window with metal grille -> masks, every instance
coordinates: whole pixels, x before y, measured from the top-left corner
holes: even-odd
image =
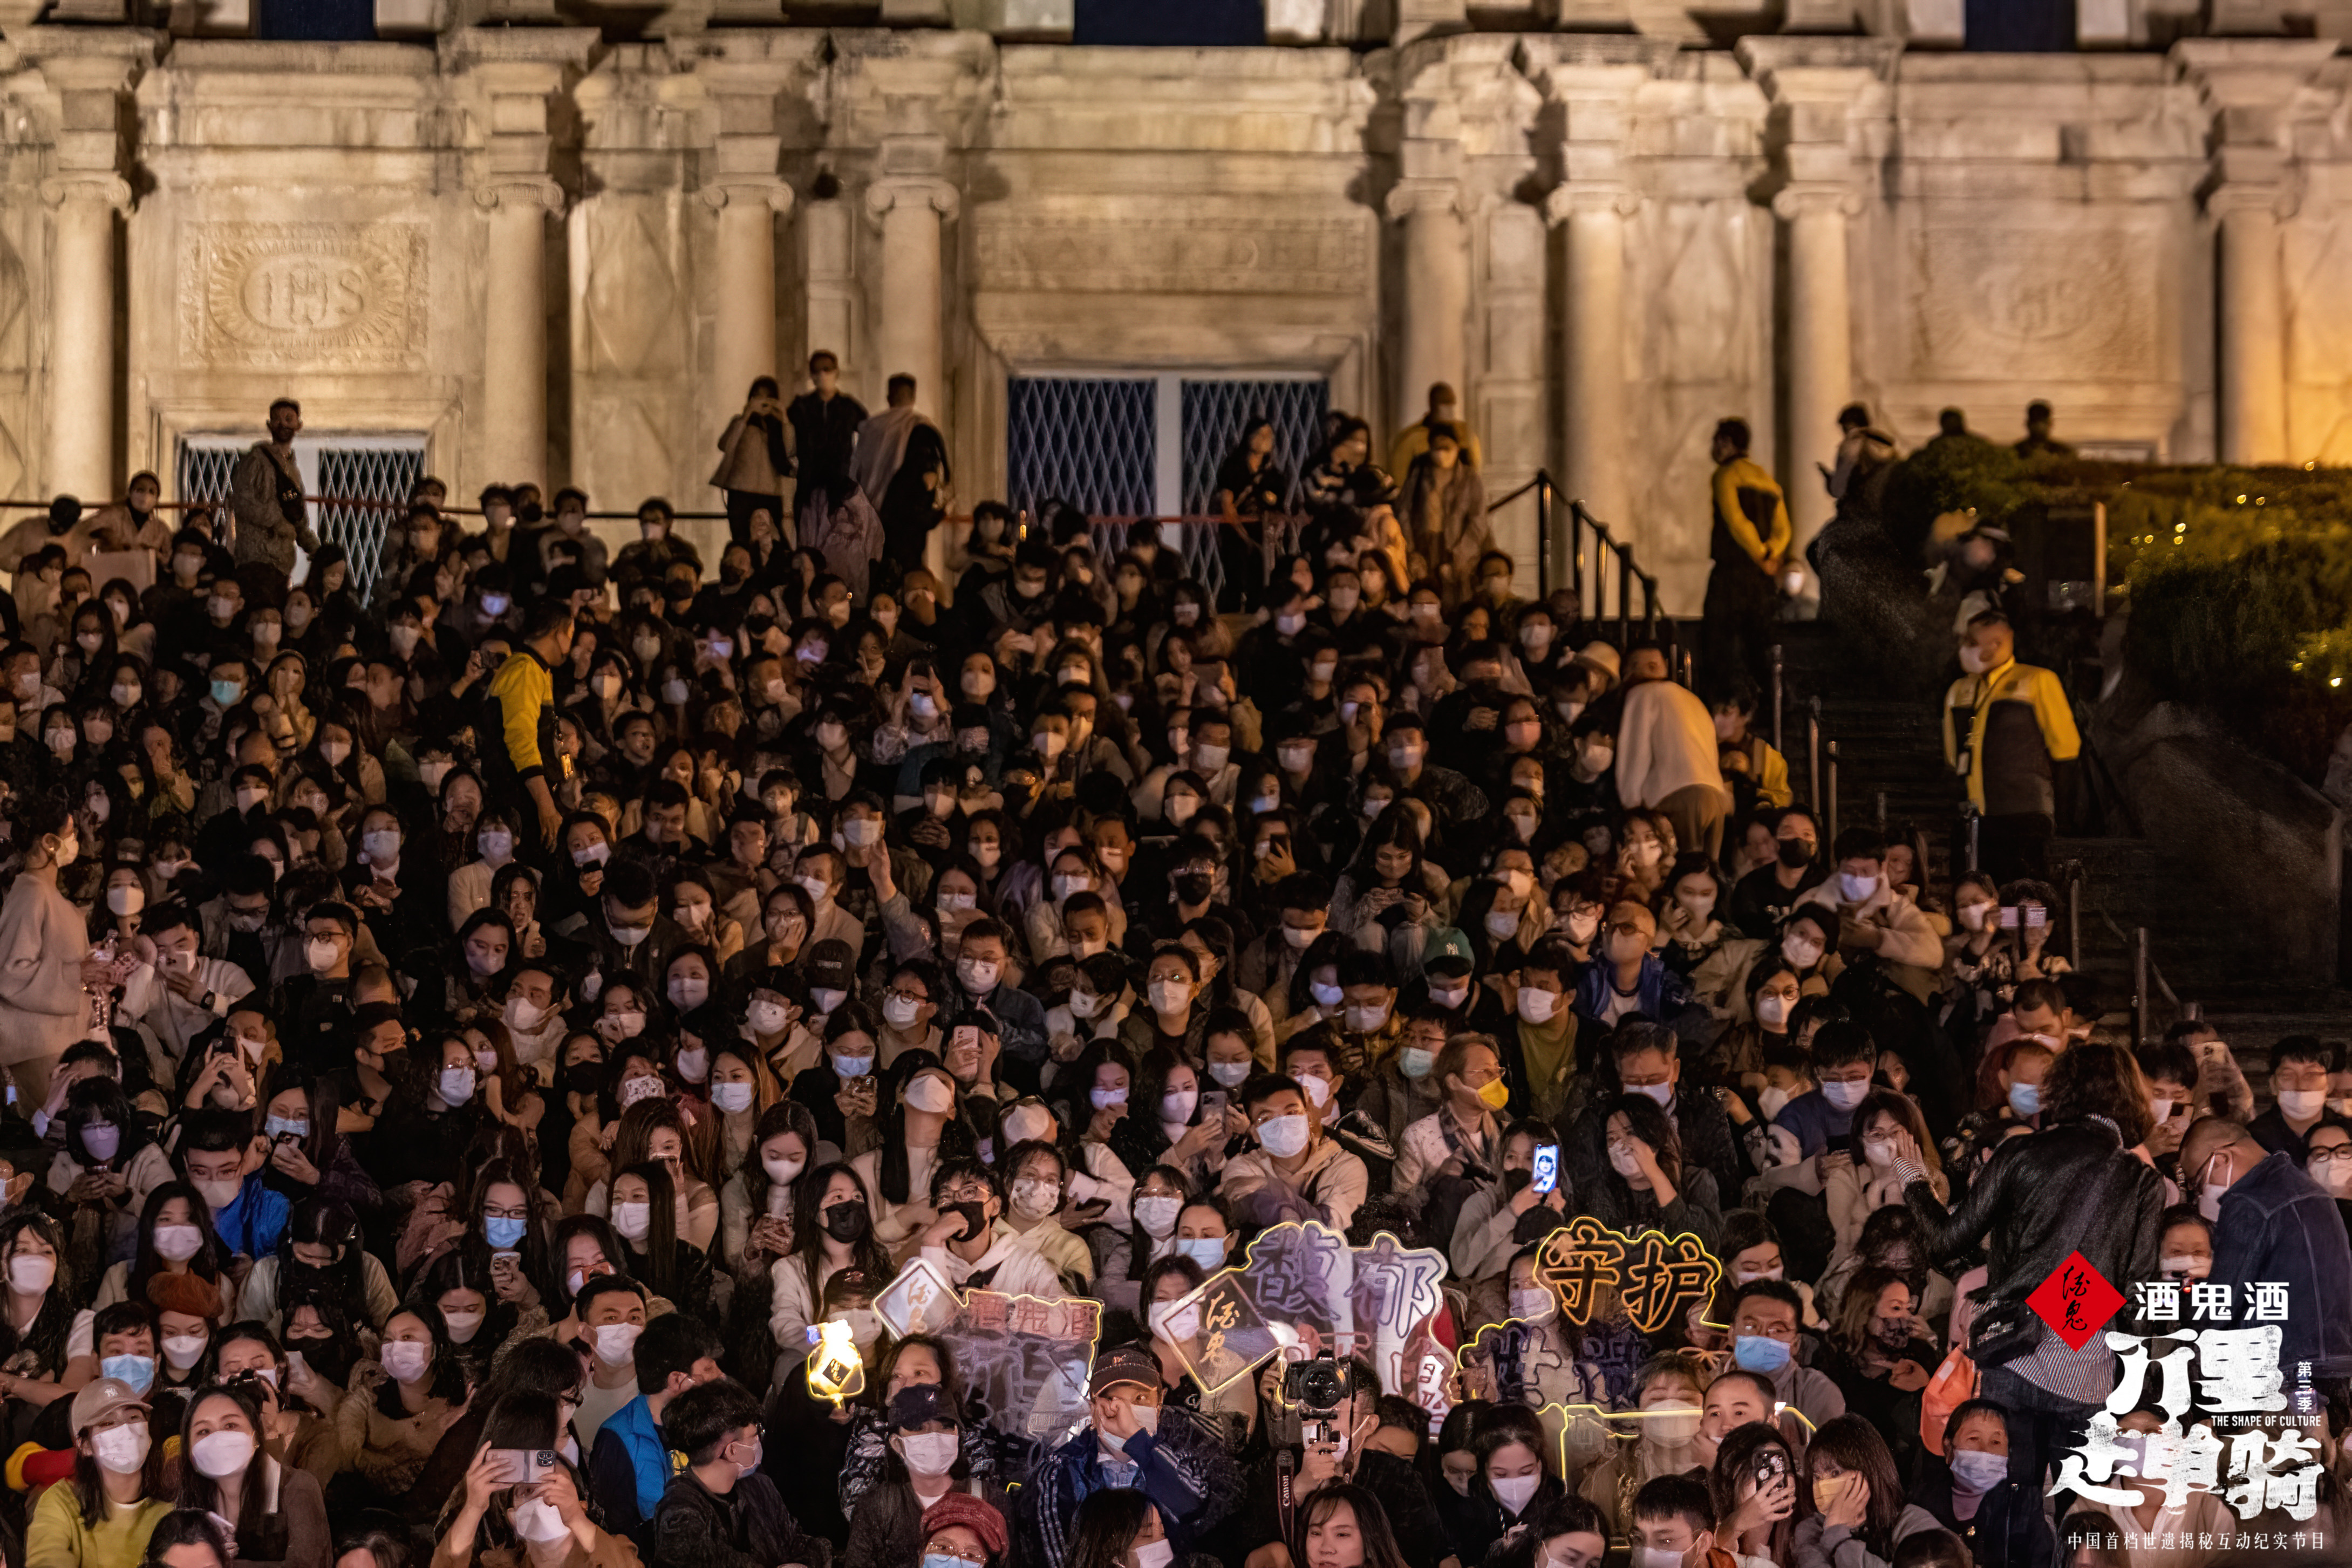
[[[423,468],[425,437],[420,433],[306,435],[296,438],[293,453],[306,495],[330,498],[330,502],[310,508],[310,524],[322,542],[341,545],[347,551],[351,584],[364,602],[373,592],[385,531],[400,512]],[[226,503],[236,461],[253,445],[253,436],[196,434],[181,438],[175,466],[179,500]],[[307,559],[297,559],[296,577],[307,570]]]
[[[1192,515],[1211,511],[1216,475],[1224,458],[1238,444],[1245,426],[1255,416],[1270,419],[1276,429],[1274,458],[1296,488],[1304,466],[1320,447],[1323,421],[1328,404],[1328,384],[1320,380],[1249,381],[1183,381],[1181,388],[1182,454],[1182,511]]]
[[[1321,379],[1195,380],[1169,373],[1113,378],[1019,377],[1008,388],[1008,500],[1034,516],[1044,500],[1063,499],[1095,516],[1202,517],[1211,512],[1216,470],[1252,414],[1263,414],[1276,425],[1276,459],[1295,479],[1319,443],[1328,386]],[[1215,595],[1223,593],[1225,571],[1213,526],[1173,523],[1161,531],[1164,542],[1181,550],[1187,570]],[[1125,546],[1127,526],[1097,523],[1093,530],[1097,548],[1108,555]]]

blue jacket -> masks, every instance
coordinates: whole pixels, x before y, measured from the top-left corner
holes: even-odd
[[[212,1213],[213,1225],[222,1245],[231,1254],[239,1254],[256,1260],[275,1255],[287,1230],[290,1214],[289,1198],[267,1186],[260,1173],[247,1177],[236,1198],[227,1205]]]
[[[605,1512],[607,1528],[645,1546],[648,1529],[665,1489],[676,1471],[663,1434],[642,1394],[606,1420],[599,1429],[587,1465],[592,1491]]]
[[[2290,1393],[2296,1385],[2300,1363],[2308,1362],[2315,1380],[2352,1376],[2352,1318],[2343,1308],[2352,1298],[2352,1245],[2335,1200],[2284,1152],[2272,1152],[2240,1179],[2222,1195],[2213,1234],[2214,1254],[2210,1279],[2233,1287],[2233,1326],[2248,1327],[2249,1284],[2284,1281],[2287,1293],[2279,1364]]]
[[[1203,1531],[1231,1511],[1241,1498],[1241,1477],[1219,1429],[1195,1412],[1180,1407],[1163,1406],[1157,1435],[1141,1431],[1127,1439],[1123,1451],[1139,1467],[1134,1483],[1156,1506],[1179,1559],[1188,1555]],[[1115,1484],[1105,1469],[1098,1436],[1090,1424],[1040,1458],[1028,1484],[1016,1492],[1015,1558],[1029,1568],[1066,1568],[1070,1533],[1079,1505],[1094,1492]]]
[[[1634,991],[1636,1009],[1648,1020],[1672,1027],[1680,1036],[1695,1005],[1687,979],[1669,970],[1660,957],[1653,953],[1643,958]],[[1604,961],[1588,963],[1577,981],[1573,1009],[1586,1020],[1600,1020],[1612,1000],[1614,965]]]

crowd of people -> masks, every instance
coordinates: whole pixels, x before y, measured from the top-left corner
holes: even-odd
[[[1254,426],[1222,479],[1235,594],[1213,593],[1158,534],[981,503],[949,574],[921,563],[945,469],[919,420],[840,410],[824,360],[789,409],[765,382],[724,441],[733,527],[710,573],[658,500],[609,554],[579,493],[494,485],[463,513],[428,479],[361,561],[317,539],[289,454],[300,410],[275,408],[226,507],[170,514],[151,475],[90,520],[66,503],[14,534],[0,710],[8,885],[0,914],[0,1452],[7,1556],[32,1568],[1941,1568],[2190,1563],[2252,1537],[2336,1539],[2352,1349],[2352,1061],[2312,1037],[2277,1047],[2263,1108],[2221,1036],[2194,1021],[2139,1043],[2061,950],[2049,885],[1945,866],[1920,830],[1823,832],[1760,724],[1744,623],[1684,686],[1664,648],[1581,623],[1572,596],[1534,597],[1485,529],[1475,437],[1440,399],[1377,467],[1369,426],[1340,416],[1294,486]],[[2168,1369],[2061,1339],[2023,1302],[2076,1253],[2140,1311],[2144,1284],[2285,1285],[2276,1362],[2308,1396],[2317,1501],[2121,1479],[2130,1507],[2051,1485],[2105,1412],[2143,1458],[2179,1426]],[[1202,1289],[1275,1226],[1307,1224],[1444,1257],[1433,1337],[1462,1355],[1432,1393],[1342,1345],[1319,1383],[1285,1349],[1237,1381],[1204,1387]],[[1089,1303],[1098,1326],[1058,1425],[986,1406],[941,1334],[896,1331],[875,1303],[918,1260],[959,1290]],[[1999,609],[1977,609],[1955,646],[1954,793],[2016,806],[2071,753],[2063,689],[2021,664]],[[1543,1268],[1546,1238],[1576,1217],[1697,1238],[1721,1267],[1712,1295],[1646,1333],[1609,1289],[1571,1318]],[[1727,616],[1761,601],[1788,549],[1786,503],[1727,425],[1716,494]],[[849,560],[820,545],[845,508],[913,472],[877,550]]]

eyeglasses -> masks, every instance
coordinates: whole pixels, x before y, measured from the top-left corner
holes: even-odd
[[[2352,1163],[2352,1143],[2330,1148],[2313,1148],[2308,1152],[2308,1164],[2317,1164],[2335,1163]]]
[[[943,1188],[941,1195],[948,1203],[983,1203],[992,1194],[986,1184],[976,1182],[951,1184]]]
[[[886,999],[892,999],[921,1005],[930,1000],[926,991],[910,990],[901,987],[892,987],[884,992]]]

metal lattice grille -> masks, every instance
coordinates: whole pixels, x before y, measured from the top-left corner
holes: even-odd
[[[392,503],[379,506],[323,505],[316,509],[312,526],[323,543],[341,544],[348,551],[351,578],[363,600],[372,602],[383,539],[390,522],[398,515],[397,506],[407,500],[422,469],[422,442],[411,448],[321,448],[317,457],[318,495],[351,500]]]
[[[1008,488],[1012,505],[1033,514],[1046,499],[1063,499],[1091,514],[1137,516],[1152,514],[1157,452],[1155,383],[1149,380],[1100,380],[1039,377],[1013,379],[1008,389]]]
[[[1318,380],[1271,381],[1187,381],[1181,388],[1182,470],[1182,510],[1191,515],[1209,512],[1217,470],[1240,438],[1244,425],[1254,414],[1272,420],[1276,428],[1275,459],[1296,485],[1302,467],[1320,444],[1322,422],[1328,402],[1328,384]]]
[[[230,492],[232,473],[239,450],[229,447],[184,441],[180,446],[177,467],[177,493],[182,501],[225,502]]]

